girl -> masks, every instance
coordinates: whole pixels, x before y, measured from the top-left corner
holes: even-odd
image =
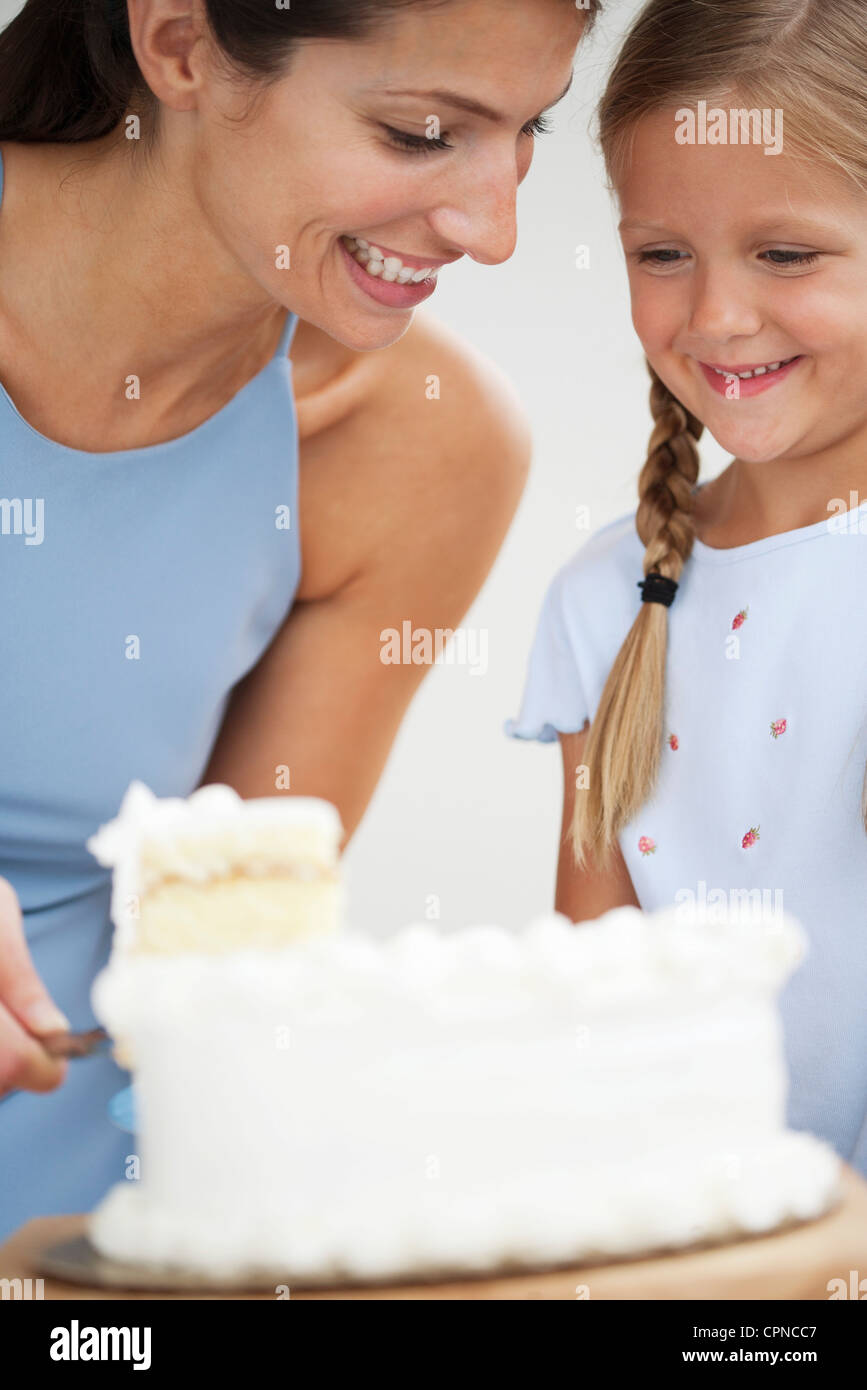
[[[629,902],[650,910],[669,903],[793,913],[807,929],[811,949],[782,998],[790,1077],[789,1122],[823,1137],[864,1174],[867,1170],[867,1002],[865,768],[867,757],[867,509],[867,353],[867,9],[856,0],[650,0],[625,40],[600,106],[601,142],[619,205],[635,326],[650,368],[653,429],[640,479],[638,511],[603,528],[554,578],[544,599],[520,715],[505,726],[512,736],[562,743],[565,790],[556,904],[577,922]],[[718,479],[697,488],[698,440],[705,427],[734,458]]]
[[[37,1036],[65,1024],[91,1026],[90,984],[108,954],[109,883],[84,843],[114,813],[132,777],[163,795],[186,795],[203,781],[227,781],[245,796],[273,795],[280,786],[334,800],[350,835],[368,802],[423,668],[382,665],[379,633],[408,614],[430,629],[456,627],[489,570],[522,490],[529,446],[523,417],[502,378],[440,327],[411,323],[414,310],[462,255],[490,264],[507,260],[515,245],[515,202],[545,110],[563,94],[590,8],[559,0],[292,0],[29,0],[0,37],[0,1091],[0,1185],[0,1236],[30,1215],[88,1208],[123,1174],[128,1140],[109,1125],[105,1105],[127,1078],[104,1056],[65,1070],[46,1057]],[[424,394],[431,373],[444,383],[435,408]]]

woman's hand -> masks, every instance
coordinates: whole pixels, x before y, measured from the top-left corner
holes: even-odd
[[[23,929],[21,910],[16,894],[7,880],[0,878],[0,1096],[15,1088],[43,1092],[56,1088],[65,1078],[68,1063],[49,1056],[37,1040],[38,1036],[70,1028],[69,1022],[52,1001],[34,968],[28,949]]]

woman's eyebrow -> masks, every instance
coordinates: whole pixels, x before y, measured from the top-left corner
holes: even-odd
[[[383,95],[421,97],[470,112],[494,123],[501,124],[506,122],[508,117],[476,100],[453,91],[445,90],[409,90],[383,89]],[[549,111],[565,97],[572,85],[573,78],[572,77],[559,95],[542,110]]]

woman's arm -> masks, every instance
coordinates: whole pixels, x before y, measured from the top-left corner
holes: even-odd
[[[574,864],[571,843],[568,834],[572,821],[576,792],[576,770],[583,762],[583,751],[589,731],[589,723],[581,732],[559,735],[563,760],[564,792],[556,892],[555,907],[576,922],[594,918],[614,907],[626,905],[640,906],[628,870],[618,848],[609,862],[603,869],[590,858],[587,868],[580,870]]]
[[[275,795],[278,767],[288,767],[290,792],[325,797],[338,806],[349,840],[379,780],[405,711],[429,666],[382,663],[383,629],[453,629],[459,625],[492,566],[522,493],[531,451],[529,432],[511,385],[497,370],[434,321],[418,319],[394,347],[345,361],[332,391],[318,389],[298,400],[302,459],[300,496],[302,580],[295,606],[267,653],[235,691],[203,781],[227,781],[244,796]],[[430,395],[432,377],[439,379],[439,398]]]

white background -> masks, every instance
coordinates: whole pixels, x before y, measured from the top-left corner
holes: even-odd
[[[589,536],[576,526],[576,508],[588,508],[592,531],[636,505],[636,481],[649,438],[648,377],[630,321],[626,277],[616,232],[617,217],[591,136],[593,107],[625,27],[639,8],[638,0],[607,0],[606,10],[579,55],[573,89],[553,113],[553,132],[538,139],[534,164],[519,194],[519,243],[512,260],[499,268],[459,262],[444,271],[429,308],[499,363],[518,386],[536,437],[533,470],[518,515],[488,581],[461,626],[488,631],[488,670],[483,676],[460,664],[433,666],[407,715],[370,808],[345,857],[352,920],[377,934],[426,917],[429,895],[437,895],[443,927],[486,921],[515,927],[552,905],[561,801],[559,746],[507,740],[501,724],[518,710],[529,648],[544,590],[552,574]],[[703,443],[703,476],[712,476],[725,461],[715,444]],[[575,268],[578,246],[589,247],[589,268]],[[0,26],[19,6],[0,0]]]

